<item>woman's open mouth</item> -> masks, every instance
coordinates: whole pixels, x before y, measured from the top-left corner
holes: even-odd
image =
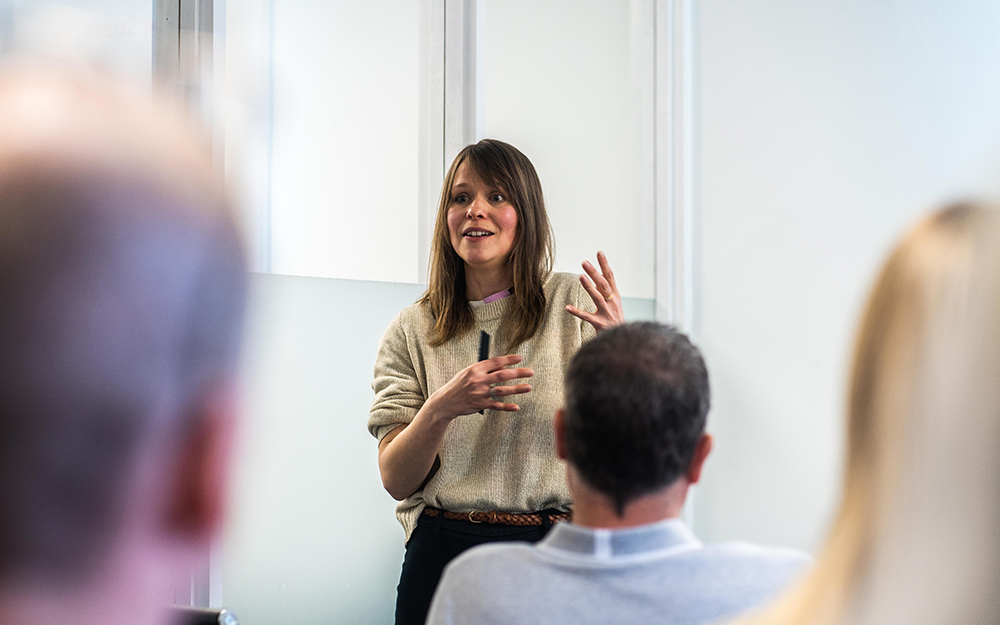
[[[472,228],[474,229],[469,229],[464,232],[462,236],[472,239],[478,239],[485,238],[494,234],[492,232],[485,230]]]

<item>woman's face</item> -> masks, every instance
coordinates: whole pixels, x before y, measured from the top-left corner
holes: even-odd
[[[509,200],[504,190],[488,186],[471,172],[464,161],[458,168],[449,200],[447,219],[451,242],[455,251],[465,262],[468,270],[491,270],[504,265],[513,246],[517,227],[517,215],[515,207]]]

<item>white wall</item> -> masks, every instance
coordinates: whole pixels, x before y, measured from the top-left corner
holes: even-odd
[[[699,149],[701,232],[701,336],[716,395],[709,425],[719,439],[695,503],[696,527],[706,540],[741,538],[815,548],[828,524],[839,486],[843,437],[843,407],[850,343],[866,290],[890,245],[916,216],[946,199],[997,191],[1000,174],[1000,5],[995,2],[901,2],[862,0],[810,3],[792,0],[701,1],[698,19]]]

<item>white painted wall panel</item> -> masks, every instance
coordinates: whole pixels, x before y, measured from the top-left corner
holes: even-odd
[[[707,540],[741,538],[813,548],[824,533],[837,498],[841,467],[845,382],[854,327],[872,278],[892,243],[915,217],[946,199],[996,192],[1000,178],[1000,7],[990,2],[959,3],[864,1],[804,3],[791,0],[702,1],[698,18],[701,247],[701,336],[716,395],[709,425],[719,438],[694,507],[697,530]]]

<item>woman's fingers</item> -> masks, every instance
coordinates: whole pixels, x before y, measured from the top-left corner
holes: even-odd
[[[495,397],[503,397],[513,395],[518,395],[527,393],[532,390],[530,384],[517,384],[519,385],[503,386],[493,386],[490,393]]]
[[[515,369],[504,369],[491,373],[487,378],[490,383],[496,383],[505,382],[516,379],[532,377],[533,375],[533,370],[529,368],[519,368]]]
[[[597,317],[591,313],[577,308],[571,305],[566,305],[566,311],[570,314],[581,319],[582,320],[593,324],[597,321]]]
[[[588,261],[583,261],[583,268],[590,277],[594,284],[602,299],[607,300],[608,296],[613,295],[614,291],[612,287],[603,275]]]
[[[527,393],[531,391],[531,386],[527,384],[519,384],[521,385],[503,386],[493,386],[490,390],[490,403],[488,407],[493,410],[506,411],[514,412],[519,410],[519,406],[516,404],[499,401],[499,398],[515,395],[519,395]]]
[[[486,373],[492,373],[496,371],[502,370],[511,365],[520,363],[523,359],[523,357],[515,354],[516,355],[511,355],[496,357],[477,363],[481,366],[486,366]]]
[[[608,305],[608,301],[605,297],[585,275],[581,275],[580,278],[581,283],[585,290],[594,302],[598,312],[603,313],[607,311]]]
[[[591,313],[572,306],[565,307],[568,313],[592,324],[598,332],[620,324],[624,322],[624,314],[621,302],[621,297],[612,270],[605,254],[599,250],[597,256],[600,272],[590,261],[584,261],[582,265],[586,273],[580,276],[580,282],[585,290],[594,302],[596,307],[596,313]]]
[[[493,402],[487,407],[492,410],[505,411],[509,411],[511,412],[519,410],[519,406],[515,404],[503,403],[497,402]]]
[[[603,251],[599,251],[597,255],[598,261],[603,275],[609,284],[613,292],[618,296],[618,290],[614,275],[606,256]]]

